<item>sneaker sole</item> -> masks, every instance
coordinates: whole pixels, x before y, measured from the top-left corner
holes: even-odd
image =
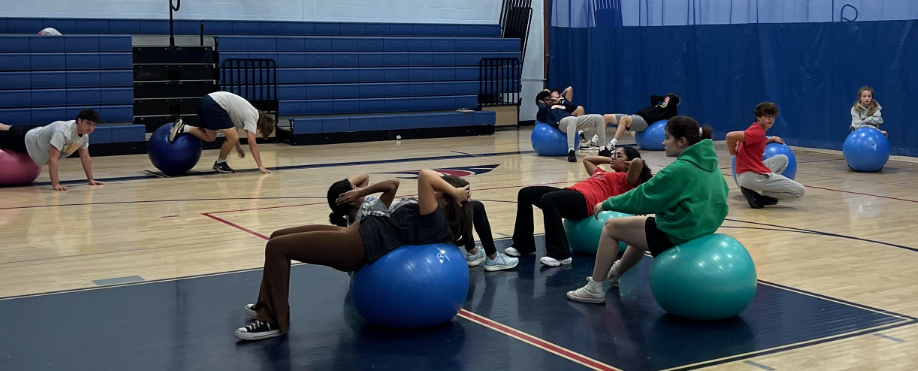
[[[557,267],[568,264],[572,264],[572,260],[570,261],[558,261],[558,264],[554,264],[546,263],[540,259],[540,263],[546,266],[553,267]]]
[[[250,341],[254,341],[266,339],[280,336],[279,330],[274,330],[266,332],[258,333],[254,333],[242,332],[237,330],[236,335],[237,339],[241,340]]]
[[[474,267],[480,265],[486,259],[483,257],[478,259],[470,261],[467,260],[467,265],[470,267]]]
[[[213,168],[212,168],[215,172],[220,173],[233,173],[236,171],[232,170],[226,171],[215,167]]]
[[[491,266],[485,265],[484,268],[487,271],[492,271],[490,272],[497,271],[511,269],[516,267],[519,263],[519,261],[516,262],[516,263],[511,266],[502,265],[500,266]]]
[[[182,128],[185,124],[177,125],[174,124],[172,128],[170,129],[169,142],[173,142],[178,135],[178,129]]]
[[[579,297],[575,296],[570,293],[567,293],[567,298],[572,301],[588,303],[599,304],[604,304],[605,302],[605,297],[601,298],[587,298]]]
[[[246,307],[244,310],[245,315],[252,319],[255,319],[257,315],[257,312]]]
[[[619,287],[620,283],[613,283],[607,280],[606,283],[611,287]]]

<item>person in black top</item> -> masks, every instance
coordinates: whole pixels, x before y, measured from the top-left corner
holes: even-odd
[[[310,264],[324,265],[345,272],[357,271],[366,264],[371,264],[379,258],[401,246],[450,242],[458,246],[464,245],[471,236],[472,216],[468,205],[471,195],[470,185],[466,180],[450,175],[441,175],[432,170],[424,170],[419,174],[417,199],[403,199],[390,206],[388,212],[372,212],[347,227],[327,225],[310,225],[279,230],[273,233],[266,246],[263,277],[257,303],[244,306],[244,313],[256,321],[236,330],[236,338],[243,340],[260,340],[282,335],[289,329],[289,295],[290,261],[295,260]],[[328,193],[329,204],[336,203],[343,195]]]
[[[567,134],[569,151],[568,152],[568,162],[577,162],[575,147],[579,142],[578,130],[588,129],[594,131],[599,137],[599,143],[605,143],[605,123],[601,115],[592,114],[579,116],[573,116],[572,113],[579,107],[572,103],[566,101],[562,102],[558,99],[553,99],[550,92],[546,90],[537,94],[536,99],[536,104],[539,109],[536,119],[554,127]],[[603,146],[599,152],[599,156],[611,157],[612,153],[608,146]]]
[[[623,114],[605,115],[608,123],[617,127],[616,132],[610,144],[614,148],[618,141],[627,129],[636,132],[642,132],[651,124],[661,120],[667,120],[678,115],[677,109],[682,100],[676,95],[671,93],[664,96],[650,95],[650,106],[639,111],[633,115]]]

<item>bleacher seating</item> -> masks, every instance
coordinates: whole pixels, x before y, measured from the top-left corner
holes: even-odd
[[[41,125],[60,120],[73,119],[82,108],[93,108],[99,111],[105,122],[133,122],[133,85],[131,43],[130,36],[105,36],[0,36],[0,122],[16,125],[36,124]]]
[[[260,35],[283,36],[387,36],[470,37],[501,37],[501,29],[499,25],[425,24],[381,23],[253,21],[212,20],[175,20],[174,31],[176,35],[200,35],[203,21],[203,35]],[[0,34],[20,34],[33,35],[43,28],[52,27],[64,34],[119,35],[169,35],[169,24],[167,20],[133,19],[67,19],[45,18],[0,18]]]

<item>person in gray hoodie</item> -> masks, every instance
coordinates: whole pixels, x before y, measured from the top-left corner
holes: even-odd
[[[874,89],[868,86],[864,86],[859,90],[858,99],[852,107],[850,112],[852,117],[852,121],[850,127],[851,132],[860,128],[868,127],[872,127],[879,130],[879,126],[883,123],[881,112],[882,108],[877,101],[873,99],[874,93]],[[887,131],[880,131],[887,136]]]

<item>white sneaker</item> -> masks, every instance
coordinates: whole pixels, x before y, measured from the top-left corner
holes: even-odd
[[[507,256],[503,254],[498,253],[495,259],[486,259],[484,267],[485,271],[496,271],[510,269],[514,268],[518,265],[519,259]]]
[[[256,304],[246,304],[244,308],[244,313],[249,317],[253,319],[257,316],[257,312],[254,308]]]
[[[473,267],[478,265],[482,263],[486,258],[485,254],[482,247],[478,246],[477,249],[477,253],[473,255],[466,253],[466,259],[468,267]]]
[[[504,253],[509,256],[514,257],[519,257],[523,255],[518,251],[518,250],[513,247],[510,247],[506,248]]]
[[[605,293],[600,283],[593,281],[591,277],[587,277],[588,284],[576,290],[567,292],[567,296],[569,300],[588,303],[602,304],[605,303]]]
[[[595,147],[597,148],[601,146],[601,143],[599,143],[599,139],[598,135],[594,134],[589,143],[590,148],[591,147]]]
[[[171,129],[170,128],[170,133],[168,139],[169,143],[173,142],[178,134],[182,133],[184,126],[182,119],[179,118],[173,125]]]
[[[608,146],[609,148],[614,150],[617,144],[617,140],[613,139],[612,139],[609,144]]]
[[[618,287],[621,276],[616,270],[615,268],[616,264],[620,264],[620,260],[617,260],[613,265],[608,274],[606,281],[611,287]]]
[[[572,262],[572,258],[570,257],[567,258],[559,261],[557,259],[546,256],[545,256],[540,259],[540,262],[544,265],[552,267],[555,267],[566,264],[571,264]]]

